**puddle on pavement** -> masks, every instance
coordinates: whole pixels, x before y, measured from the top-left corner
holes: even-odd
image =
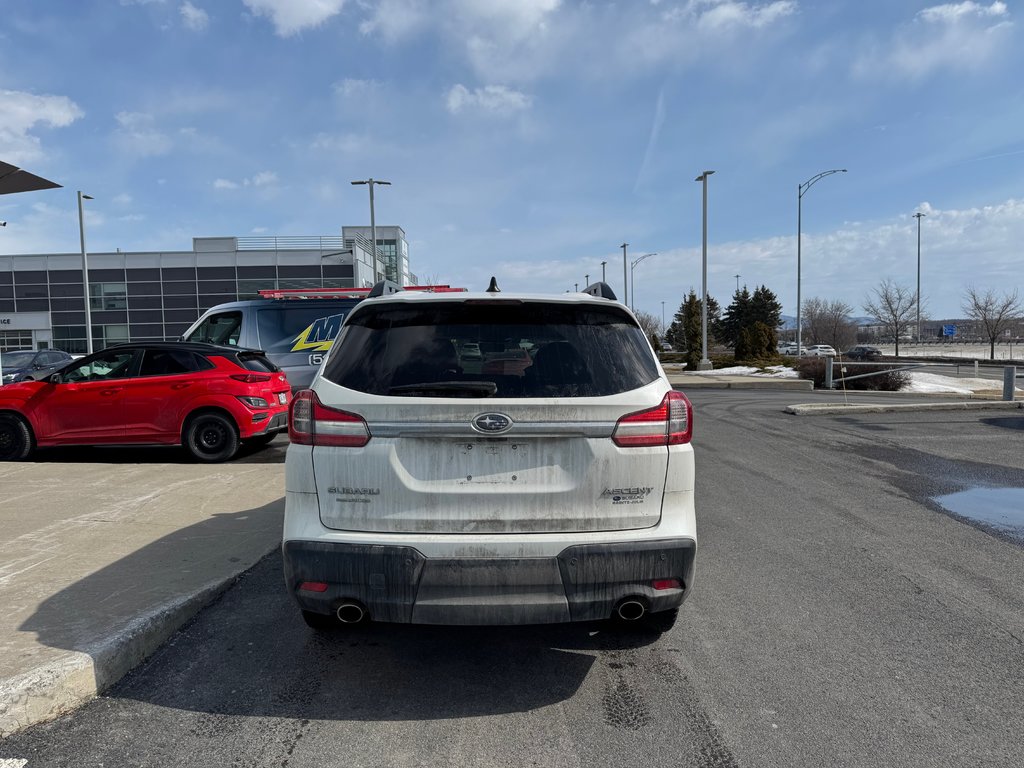
[[[1024,544],[1024,488],[974,488],[964,491],[935,497],[934,501],[953,514],[971,521],[977,522],[988,528]]]

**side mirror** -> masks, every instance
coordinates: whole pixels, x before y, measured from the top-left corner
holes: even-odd
[[[62,381],[60,373],[56,373],[51,375],[48,379],[49,382],[53,384],[58,384]]]

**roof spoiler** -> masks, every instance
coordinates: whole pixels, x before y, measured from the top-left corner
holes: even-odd
[[[608,299],[616,302],[617,298],[611,287],[605,282],[598,281],[586,287],[582,292],[596,297]]]
[[[393,281],[383,280],[374,284],[367,295],[367,298],[373,298],[381,296],[394,294],[400,292],[402,287]]]

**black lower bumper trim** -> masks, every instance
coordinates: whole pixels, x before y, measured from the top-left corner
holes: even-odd
[[[354,599],[366,606],[372,620],[407,623],[444,624],[521,624],[609,619],[616,605],[625,598],[640,598],[653,612],[677,608],[691,591],[696,545],[690,538],[568,547],[554,558],[427,558],[413,547],[293,541],[283,543],[285,577],[289,590],[304,610],[332,614],[343,599]],[[654,580],[678,579],[680,588],[654,590]],[[298,589],[303,582],[327,583],[327,591],[319,592]]]

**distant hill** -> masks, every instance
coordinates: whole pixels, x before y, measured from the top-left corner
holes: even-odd
[[[781,315],[780,327],[784,330],[796,330],[796,316]],[[848,318],[853,323],[858,326],[877,324],[878,321],[874,318],[866,316],[853,316]]]

